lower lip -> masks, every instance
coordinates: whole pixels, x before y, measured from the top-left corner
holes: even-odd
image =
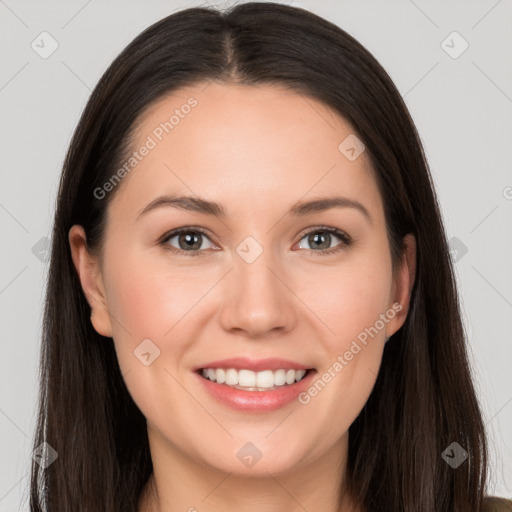
[[[302,380],[293,384],[283,386],[277,389],[266,391],[246,391],[234,388],[224,384],[219,384],[203,377],[196,372],[197,376],[211,395],[220,402],[234,409],[249,412],[267,412],[276,410],[288,404],[297,398],[300,393],[307,389],[316,371],[310,369]]]

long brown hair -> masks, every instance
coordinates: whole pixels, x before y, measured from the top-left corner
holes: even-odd
[[[51,465],[32,463],[30,502],[32,512],[136,512],[140,493],[152,471],[145,419],[127,391],[111,340],[96,333],[90,321],[90,310],[71,259],[67,233],[74,223],[84,226],[90,250],[101,246],[107,205],[119,186],[100,201],[93,191],[110,179],[129,150],[133,132],[142,113],[159,98],[182,87],[209,80],[250,85],[278,84],[322,102],[349,121],[366,147],[383,201],[394,270],[402,260],[404,234],[413,233],[417,243],[417,269],[407,320],[386,344],[378,379],[365,406],[350,428],[347,482],[356,502],[368,511],[462,512],[481,510],[486,480],[487,450],[482,417],[471,376],[452,265],[437,198],[419,136],[403,100],[387,73],[365,48],[341,28],[304,9],[273,3],[238,4],[224,11],[195,7],[174,13],[147,28],[128,45],[105,72],[90,97],[75,132],[64,163],[57,200],[45,305],[40,374],[41,380],[38,417],[34,448],[46,441],[59,455]],[[441,456],[450,443],[457,443],[468,453],[468,459],[454,469]]]

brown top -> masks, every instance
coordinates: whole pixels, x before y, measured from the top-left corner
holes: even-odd
[[[512,500],[496,497],[486,497],[484,501],[484,506],[481,512],[512,512]]]

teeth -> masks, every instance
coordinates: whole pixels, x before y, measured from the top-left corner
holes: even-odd
[[[240,389],[252,391],[263,391],[273,389],[298,382],[304,377],[306,370],[280,369],[275,371],[267,370],[256,372],[245,369],[237,370],[232,368],[228,369],[217,369],[210,368],[201,370],[203,377],[220,384],[225,384]]]

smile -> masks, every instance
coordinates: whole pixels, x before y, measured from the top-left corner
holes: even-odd
[[[231,359],[207,363],[200,367],[196,367],[194,373],[199,381],[199,385],[210,398],[220,405],[245,413],[266,413],[280,409],[295,402],[299,394],[304,391],[311,385],[317,370],[296,362],[280,359],[251,360],[246,358],[233,358]]]
[[[299,369],[289,369],[265,370],[256,372],[248,369],[220,368],[203,368],[200,373],[205,379],[237,389],[248,391],[256,391],[263,392],[277,389],[294,384],[301,381],[309,370]]]

